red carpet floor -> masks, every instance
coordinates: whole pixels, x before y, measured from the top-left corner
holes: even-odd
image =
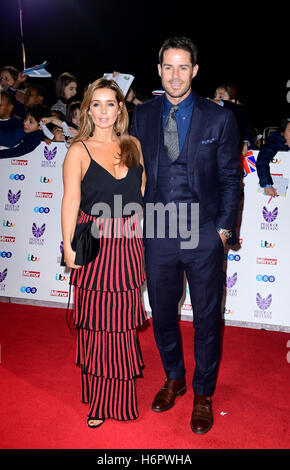
[[[154,395],[162,384],[164,377],[160,360],[154,341],[151,321],[139,334],[143,358],[146,365],[143,378],[138,379],[138,400],[140,417],[134,422],[117,422],[109,419],[101,428],[94,430],[88,428],[86,422],[87,405],[80,402],[80,375],[78,367],[74,364],[76,335],[68,330],[65,320],[65,309],[55,309],[0,303],[0,333],[1,353],[0,376],[1,380],[0,397],[0,449],[290,449],[289,423],[290,419],[290,364],[287,360],[289,334],[225,326],[223,336],[223,349],[217,389],[213,400],[215,424],[208,434],[199,437],[192,433],[189,426],[193,396],[191,385],[192,375],[193,326],[188,322],[181,322],[188,387],[187,393],[176,401],[175,407],[165,413],[158,414],[151,411],[151,404]]]

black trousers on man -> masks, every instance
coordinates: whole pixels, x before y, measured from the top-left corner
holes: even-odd
[[[182,296],[184,284],[184,272],[187,278],[193,310],[195,370],[193,380],[193,392],[198,395],[213,395],[217,376],[220,353],[221,319],[221,308],[223,288],[223,271],[224,249],[223,244],[213,222],[208,220],[199,228],[199,245],[193,249],[182,249],[180,246],[181,238],[151,239],[145,240],[145,258],[149,301],[152,309],[153,325],[156,343],[159,350],[166,375],[168,379],[181,379],[185,374],[182,346],[178,322],[178,304]]]

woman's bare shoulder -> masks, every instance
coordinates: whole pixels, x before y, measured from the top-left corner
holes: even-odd
[[[69,158],[82,158],[86,152],[84,147],[81,141],[76,141],[71,144],[67,152],[66,157]]]
[[[73,142],[70,146],[68,151],[75,153],[73,152],[79,152],[79,151],[84,149],[84,147],[81,141],[75,141],[77,142]]]

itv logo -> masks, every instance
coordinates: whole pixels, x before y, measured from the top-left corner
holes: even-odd
[[[51,178],[49,178],[45,176],[41,176],[40,178],[40,182],[43,183],[52,183],[53,179]]]
[[[40,261],[40,257],[38,257],[32,254],[28,254],[27,259],[28,261],[32,262],[36,262]]]
[[[10,220],[3,220],[3,224],[2,222],[3,227],[15,227],[15,223],[13,222],[8,221]]]
[[[274,248],[276,245],[276,243],[269,242],[265,240],[261,240],[260,245],[260,247],[265,248]]]
[[[66,276],[60,273],[56,273],[55,278],[58,281],[68,281],[70,276]]]

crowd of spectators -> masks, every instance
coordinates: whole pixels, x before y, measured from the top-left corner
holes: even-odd
[[[77,79],[70,73],[63,73],[56,79],[53,92],[45,83],[47,79],[41,79],[37,82],[22,74],[14,66],[3,66],[0,72],[1,99],[0,104],[0,158],[16,157],[33,151],[43,139],[48,145],[52,142],[69,142],[77,132],[79,121],[79,113],[81,101],[77,97]]]
[[[78,80],[72,73],[65,72],[55,79],[53,88],[47,86],[47,78],[42,78],[37,81],[24,75],[13,66],[3,66],[0,71],[0,88],[1,92],[0,109],[0,158],[16,157],[33,151],[44,139],[48,145],[52,142],[66,142],[67,147],[78,130],[81,101],[87,85],[80,91]],[[285,121],[287,126],[290,120],[281,116],[282,128],[279,122],[276,127],[260,131],[248,122],[244,106],[239,96],[238,88],[233,84],[224,83],[217,86],[213,96],[209,98],[220,106],[230,109],[235,115],[240,133],[240,149],[242,155],[246,155],[249,150],[260,150],[270,145],[271,149],[284,150],[289,150],[290,142],[285,136]],[[153,98],[152,92],[142,92],[135,90],[134,81],[126,96],[126,101],[129,118],[131,124],[134,107],[143,102]]]

